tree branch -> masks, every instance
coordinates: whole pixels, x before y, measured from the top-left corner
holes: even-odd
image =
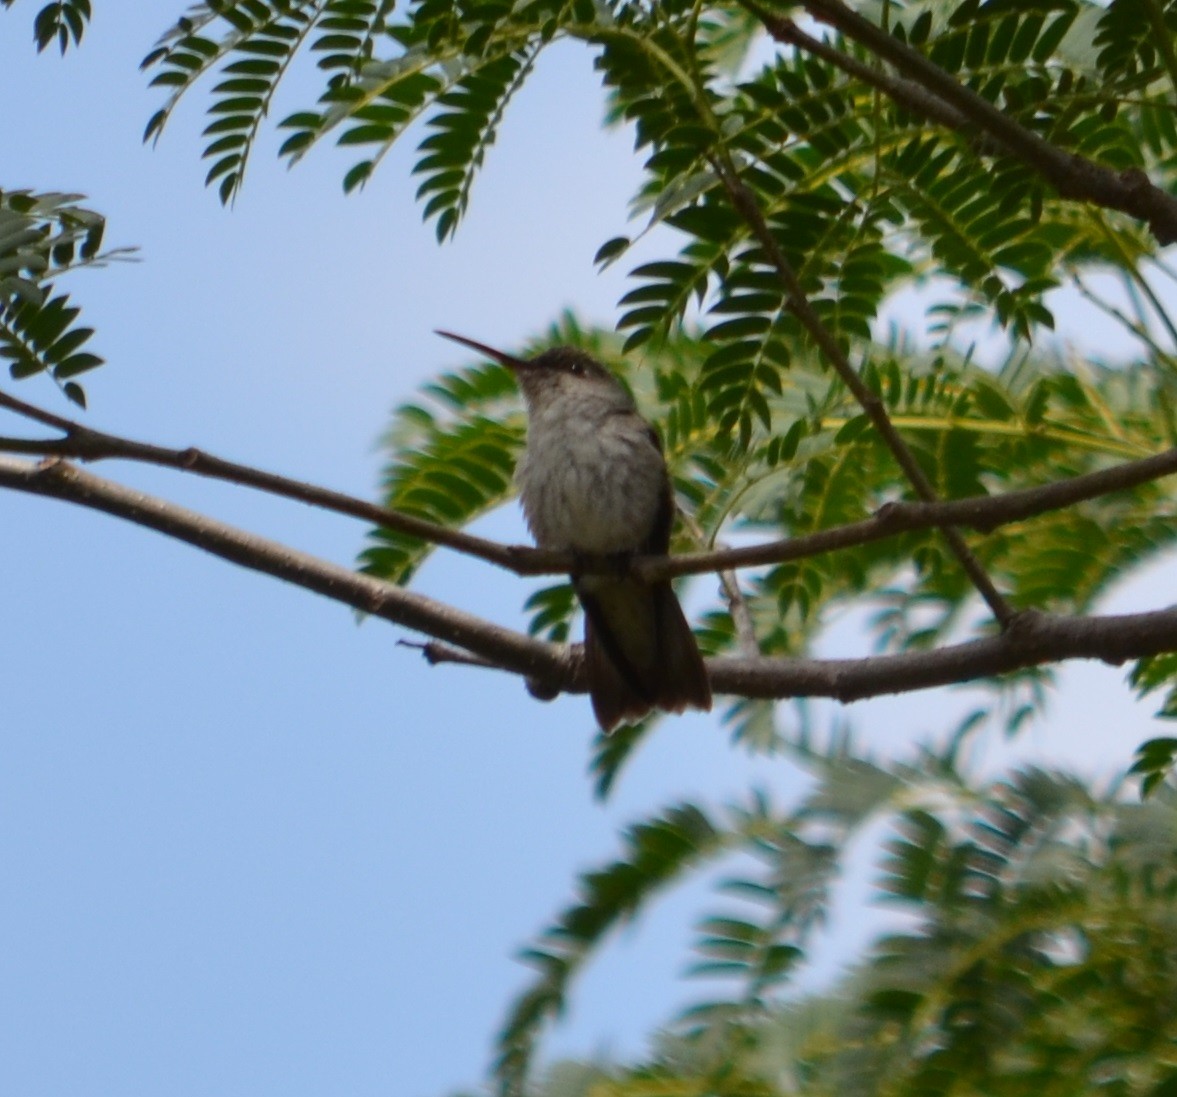
[[[1048,180],[1063,198],[1085,200],[1100,206],[1124,212],[1146,223],[1161,245],[1177,242],[1177,200],[1151,183],[1139,168],[1116,172],[1075,153],[1064,151],[1025,127],[904,42],[850,8],[840,0],[800,0],[812,17],[833,27],[897,69],[908,80],[919,84],[967,118],[968,122]],[[784,22],[753,3],[744,4],[762,20],[772,36],[777,37],[772,24]],[[916,106],[911,97],[899,100],[905,106]]]
[[[147,527],[229,561],[303,587],[364,612],[458,646],[502,668],[532,678],[568,681],[570,673],[567,651],[489,622],[430,598],[309,555],[142,492],[107,481],[55,457],[36,464],[0,456],[0,486],[75,503]]]
[[[1053,615],[1034,610],[1022,612],[1002,634],[933,650],[842,660],[725,659],[707,661],[714,690],[751,698],[826,697],[845,703],[876,696],[903,693],[982,679],[1031,667],[1075,659],[1092,659],[1116,666],[1130,660],[1177,650],[1177,606],[1163,610],[1137,614],[1095,617]]]
[[[979,496],[933,503],[897,501],[884,505],[872,518],[807,535],[739,548],[664,557],[635,558],[634,569],[644,579],[670,578],[720,569],[770,565],[878,541],[900,533],[952,526],[970,528],[983,533],[1118,491],[1126,490],[1177,472],[1177,446],[1152,456],[1039,486],[988,496]]]
[[[915,81],[896,76],[868,64],[803,31],[793,20],[771,13],[752,0],[737,0],[748,12],[758,18],[774,41],[795,47],[821,59],[836,68],[885,94],[902,107],[956,131],[975,136],[975,129],[965,114]]]

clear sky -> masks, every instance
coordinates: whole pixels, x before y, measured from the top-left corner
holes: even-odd
[[[570,895],[573,874],[613,854],[618,827],[676,798],[728,801],[754,783],[786,800],[802,783],[788,762],[732,752],[717,716],[665,722],[604,806],[593,801],[585,773],[593,724],[583,697],[541,706],[507,676],[425,665],[383,622],[357,623],[347,609],[93,513],[10,493],[0,497],[3,634],[0,673],[0,1092],[32,1097],[115,1093],[187,1095],[437,1095],[480,1078],[503,1007],[526,973],[511,957]],[[195,98],[154,150],[139,143],[143,125],[159,100],[136,67],[181,0],[101,1],[81,52],[35,57],[30,28],[37,4],[29,0],[0,15],[0,186],[83,192],[109,219],[108,244],[140,246],[140,261],[70,279],[108,365],[86,378],[93,425],[170,445],[197,444],[217,454],[371,497],[380,463],[375,443],[390,410],[430,374],[465,358],[430,332],[444,326],[510,348],[568,308],[611,325],[625,269],[598,275],[590,263],[598,244],[621,231],[639,172],[626,133],[600,131],[601,96],[585,54],[554,50],[510,112],[456,242],[439,249],[412,199],[409,146],[392,156],[363,193],[343,198],[339,179],[351,160],[325,149],[290,173],[271,156],[278,140],[268,136],[235,209],[225,211],[204,187]],[[579,988],[573,1011],[546,1046],[554,1052],[629,1051],[693,992],[678,978],[698,887],[626,931]],[[1068,672],[1048,726],[1028,733],[1017,749],[1111,774],[1154,729],[1108,667]],[[142,468],[96,470],[345,564],[362,548],[363,525],[241,491]],[[521,622],[522,583],[442,554],[423,573],[420,588],[507,623]],[[942,727],[965,700],[948,695],[858,704],[847,713],[864,739],[890,752]],[[825,971],[864,934],[859,912],[840,921]],[[1120,606],[1155,606],[1156,571],[1123,594]],[[49,382],[31,381],[13,391],[68,414]],[[513,509],[482,524],[491,534],[518,541],[523,530]],[[275,115],[308,104],[288,93]]]

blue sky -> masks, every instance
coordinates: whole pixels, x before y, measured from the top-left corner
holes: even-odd
[[[727,801],[754,783],[786,799],[802,782],[787,763],[733,753],[715,716],[666,722],[604,806],[593,801],[585,773],[593,725],[583,697],[538,705],[509,677],[426,665],[382,622],[357,625],[349,610],[110,519],[39,499],[0,495],[5,640],[0,668],[0,1091],[31,1097],[117,1092],[180,1095],[440,1094],[480,1077],[503,1006],[525,976],[511,956],[569,896],[573,874],[612,854],[619,826],[675,798]],[[391,409],[432,373],[465,360],[431,331],[442,326],[509,347],[541,329],[564,308],[611,325],[625,269],[597,274],[590,261],[600,242],[622,231],[639,170],[626,133],[600,131],[601,98],[587,57],[572,48],[553,51],[510,113],[455,243],[439,249],[413,201],[410,146],[393,155],[363,193],[344,198],[339,181],[350,160],[325,149],[288,173],[268,136],[235,209],[223,210],[201,183],[198,99],[183,109],[156,149],[139,143],[144,122],[158,103],[136,65],[181,6],[174,0],[101,4],[80,53],[34,56],[31,0],[0,16],[0,185],[83,192],[109,219],[108,244],[140,246],[140,260],[70,280],[108,365],[88,377],[89,421],[107,430],[208,451],[364,496],[373,495],[380,459],[374,445]],[[556,1053],[640,1049],[642,1034],[692,994],[677,977],[700,892],[692,889],[624,933],[580,987],[573,1010],[547,1046]],[[1090,772],[1113,772],[1150,733],[1147,711],[1131,704],[1119,670],[1086,667],[1067,674],[1049,723],[1018,743],[1021,754],[1074,758]],[[147,469],[103,466],[98,471],[345,564],[362,548],[362,525],[238,490]],[[519,623],[524,586],[478,565],[439,553],[419,588],[507,623]],[[858,704],[848,712],[864,739],[891,750],[942,726],[965,702],[949,695]],[[867,931],[858,915],[839,921],[826,971]],[[523,529],[513,509],[483,522],[484,532],[518,541]],[[1155,570],[1120,595],[1121,608],[1150,606]],[[66,413],[49,383],[31,381],[14,391]],[[842,628],[836,644],[854,650],[853,628]],[[306,105],[293,94],[274,113]]]

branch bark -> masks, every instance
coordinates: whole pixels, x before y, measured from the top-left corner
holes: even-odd
[[[38,463],[0,456],[0,486],[62,500],[128,520],[248,568],[259,571],[434,638],[442,644],[425,646],[433,661],[487,665],[524,676],[533,695],[547,699],[561,692],[584,692],[586,686],[580,650],[541,642],[447,605],[224,524],[209,517],[110,482],[54,458]],[[852,659],[824,660],[753,657],[710,658],[707,664],[715,692],[765,699],[821,696],[845,702],[975,680],[1034,666],[1082,657],[1112,663],[1177,650],[1177,607],[1149,613],[1100,617],[1070,617],[1030,611],[1020,614],[1007,630],[998,635],[934,650]]]
[[[708,661],[715,690],[763,700],[790,697],[826,697],[846,703],[876,696],[909,692],[982,679],[1031,667],[1077,659],[1097,660],[1111,665],[1177,650],[1177,606],[1140,614],[1091,617],[1056,615],[1033,610],[1022,612],[1002,634],[924,652],[909,652],[856,659],[834,660],[779,660],[770,658]]]
[[[896,76],[866,63],[805,32],[791,19],[773,14],[751,0],[739,0],[743,7],[757,18],[775,41],[796,47],[822,60],[888,96],[901,106],[956,131],[964,132],[970,128],[969,117],[915,81]]]
[[[1177,472],[1177,447],[1156,455],[1031,488],[998,494],[931,503],[898,501],[884,505],[872,518],[807,535],[739,548],[664,557],[640,557],[633,561],[634,571],[646,580],[702,573],[719,569],[771,565],[874,542],[901,533],[948,526],[970,528],[983,533],[1108,494],[1135,487]]]

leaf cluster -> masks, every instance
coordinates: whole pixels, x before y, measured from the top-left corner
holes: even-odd
[[[510,497],[515,459],[523,444],[524,425],[513,382],[504,367],[483,365],[445,374],[426,385],[418,401],[398,407],[384,443],[398,457],[387,465],[382,476],[382,503],[397,511],[454,527],[465,525]],[[376,529],[370,536],[372,544],[361,556],[364,571],[399,583],[407,582],[434,546],[426,541],[389,529]]]
[[[0,357],[8,361],[9,374],[17,380],[46,372],[72,401],[84,406],[84,391],[74,378],[101,364],[103,360],[85,348],[94,330],[75,323],[81,310],[71,302],[68,294],[55,291],[55,278],[79,267],[101,263],[121,253],[101,250],[106,225],[103,216],[78,204],[80,195],[0,190]]]
[[[656,1042],[652,1057],[631,1066],[600,1066],[592,1094],[674,1093],[827,1095],[937,1094],[974,1092],[1159,1094],[1177,1078],[1171,1003],[1177,984],[1171,949],[1177,869],[1171,838],[1177,806],[1169,794],[1141,806],[1091,794],[1082,781],[1033,767],[983,785],[969,781],[947,755],[925,757],[914,766],[883,767],[842,750],[809,760],[817,783],[795,811],[783,812],[763,798],[709,817],[707,856],[673,861],[676,880],[715,861],[739,866],[717,886],[724,905],[701,920],[691,973],[729,984],[730,992],[687,1009]],[[899,929],[880,939],[832,990],[809,998],[786,993],[785,979],[819,946],[843,849],[868,823],[888,833],[879,850],[878,901],[903,911]],[[585,920],[611,925],[613,889],[597,884]],[[631,874],[635,863],[624,858],[585,879]],[[502,1038],[522,1048],[517,1007]],[[500,1075],[503,1093],[523,1092],[515,1072]],[[542,1081],[525,1092],[545,1094]]]
[[[42,51],[55,42],[63,55],[70,46],[80,44],[87,24],[91,20],[92,12],[90,0],[54,0],[42,6],[34,20],[33,32],[38,52]],[[16,0],[0,0],[0,6],[11,8]]]
[[[525,80],[542,46],[552,38],[557,21],[570,18],[573,6],[542,0],[524,6],[459,4],[422,0],[398,15],[391,0],[220,0],[196,5],[167,32],[142,64],[155,71],[151,84],[171,89],[167,101],[150,119],[144,137],[158,138],[181,96],[207,75],[213,78],[204,156],[213,161],[205,181],[217,184],[222,201],[230,201],[243,181],[244,171],[279,84],[301,51],[310,54],[326,83],[315,107],[288,114],[279,125],[289,132],[280,152],[294,162],[330,133],[345,147],[364,149],[364,157],[351,166],[344,177],[345,191],[362,185],[393,144],[417,121],[426,126],[414,171],[423,177],[418,193],[428,218],[435,218],[439,240],[451,236],[467,206],[473,179],[494,139],[508,101]]]
[[[297,160],[329,133],[366,153],[344,176],[346,189],[362,183],[392,146],[418,121],[423,129],[414,171],[422,177],[419,194],[442,239],[455,231],[510,99],[524,84],[540,52],[559,38],[576,38],[592,50],[615,119],[630,122],[647,171],[637,208],[686,239],[675,257],[641,265],[621,305],[626,350],[665,341],[686,318],[703,316],[699,337],[706,352],[697,390],[706,418],[745,451],[758,431],[778,432],[774,414],[798,353],[809,350],[773,262],[721,185],[724,172],[738,175],[764,213],[768,228],[822,322],[848,351],[870,339],[885,302],[914,278],[933,274],[945,293],[933,311],[943,339],[982,309],[1022,344],[1055,322],[1047,297],[1060,283],[1107,264],[1134,271],[1155,250],[1141,228],[1125,218],[1059,198],[1027,165],[975,139],[967,128],[931,124],[908,100],[889,98],[828,57],[781,49],[747,77],[739,68],[755,24],[737,4],[557,3],[549,0],[513,5],[424,0],[399,13],[373,0],[218,0],[189,10],[144,62],[172,95],[147,126],[157,136],[181,95],[215,70],[206,153],[225,201],[235,192],[275,89],[300,51],[314,56],[327,81],[316,109],[287,116],[284,153]],[[1119,169],[1161,169],[1177,150],[1165,53],[1129,25],[1136,8],[1061,0],[913,3],[894,14],[889,29],[1020,124],[1057,146]],[[618,237],[603,245],[598,259],[612,263],[627,251],[630,238]],[[850,63],[871,62],[859,46],[833,41]]]
[[[1172,654],[1163,654],[1139,661],[1130,675],[1130,682],[1141,698],[1162,689],[1165,694],[1163,703],[1156,714],[1158,719],[1169,720],[1177,719],[1177,658]],[[1143,795],[1147,796],[1155,792],[1177,766],[1177,739],[1167,736],[1150,739],[1140,745],[1131,772],[1141,775]]]

